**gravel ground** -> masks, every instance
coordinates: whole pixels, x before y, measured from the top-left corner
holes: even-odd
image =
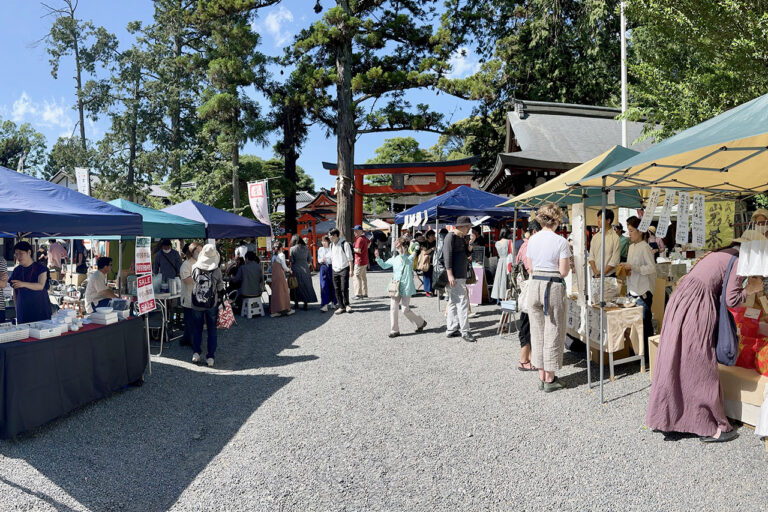
[[[422,296],[414,299],[415,310],[430,322],[424,334],[414,334],[409,324],[400,325],[403,337],[388,339],[388,300],[380,297],[354,303],[355,313],[336,316],[320,313],[316,305],[289,318],[240,319],[238,326],[220,336],[216,370],[191,365],[189,349],[171,345],[161,358],[153,358],[153,373],[142,388],[134,388],[79,410],[16,441],[0,441],[0,510],[202,510],[381,511],[460,510],[760,510],[768,489],[765,472],[768,459],[762,442],[745,426],[735,441],[721,445],[703,445],[693,437],[670,442],[643,427],[650,381],[634,364],[619,368],[616,382],[605,384],[607,404],[600,406],[597,391],[587,391],[585,359],[568,352],[561,376],[570,388],[547,395],[538,390],[535,374],[514,369],[520,348],[516,338],[495,336],[496,307],[478,307],[481,317],[471,322],[480,342],[473,344],[443,337],[443,321],[435,302]],[[390,274],[369,274],[372,295],[384,294]]]

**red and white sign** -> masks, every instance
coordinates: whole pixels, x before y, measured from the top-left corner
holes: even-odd
[[[268,191],[267,180],[248,183],[248,193],[250,206],[256,219],[262,223],[271,226],[268,203]]]
[[[152,281],[152,275],[148,274],[137,278],[137,301],[139,314],[141,315],[155,310],[156,306]]]
[[[151,250],[151,237],[137,237],[135,247],[135,273],[138,275],[152,273]]]

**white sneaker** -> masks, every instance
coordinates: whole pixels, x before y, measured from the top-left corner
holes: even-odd
[[[346,312],[348,313],[352,313],[352,309],[351,306],[347,306],[346,308]]]
[[[327,312],[328,310],[328,305],[327,305],[320,307],[321,312]]]
[[[214,365],[214,358],[207,358],[206,362],[208,367],[213,367]]]
[[[194,353],[192,357],[192,361],[193,363],[197,363],[200,361],[201,357],[199,353]]]
[[[272,313],[270,316],[273,318],[275,318],[281,316],[280,313]]]
[[[296,310],[292,309],[290,310],[286,313],[286,316],[290,316],[294,314]]]

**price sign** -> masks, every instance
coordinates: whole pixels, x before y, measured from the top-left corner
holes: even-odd
[[[699,249],[703,248],[706,242],[705,208],[704,196],[700,194],[695,194],[693,197],[693,211],[692,234],[692,244],[695,248]]]
[[[151,237],[137,237],[135,247],[135,271],[137,275],[152,273],[151,250]]]
[[[152,282],[152,274],[147,274],[149,275],[142,276],[137,279],[137,299],[139,314],[141,315],[155,310],[156,307]]]

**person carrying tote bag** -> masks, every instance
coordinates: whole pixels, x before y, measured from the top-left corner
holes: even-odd
[[[414,313],[410,308],[410,297],[416,293],[412,269],[415,252],[407,256],[406,241],[405,237],[399,237],[394,245],[399,253],[386,261],[382,260],[377,248],[374,252],[377,264],[383,269],[393,268],[393,279],[389,286],[391,331],[388,337],[393,338],[399,336],[399,309],[402,309],[403,313],[408,320],[416,326],[416,332],[422,332],[427,323],[424,319]],[[399,276],[398,280],[394,280],[394,276]]]

